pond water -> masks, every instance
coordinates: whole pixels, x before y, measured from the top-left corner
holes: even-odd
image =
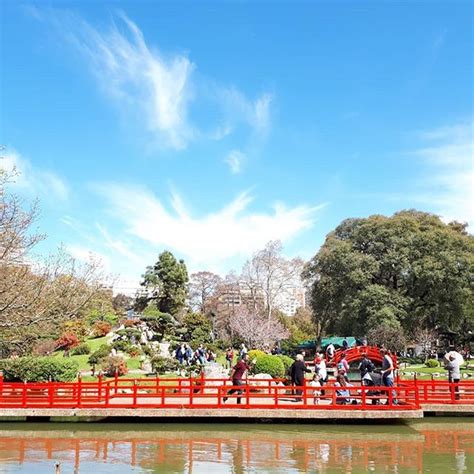
[[[15,473],[54,474],[56,461],[61,463],[61,474],[92,473],[253,473],[297,473],[301,472],[348,473],[374,472],[379,473],[474,473],[474,421],[466,418],[447,419],[443,418],[414,421],[406,424],[387,425],[295,424],[220,424],[92,423],[0,423],[0,473]]]

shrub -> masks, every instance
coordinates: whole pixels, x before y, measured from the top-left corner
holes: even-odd
[[[127,328],[129,329],[124,329],[117,331],[117,335],[126,337],[130,340],[134,337],[138,340],[139,340],[141,335],[141,331],[137,329],[131,328]]]
[[[85,355],[90,353],[92,351],[91,350],[90,346],[86,343],[83,343],[73,349],[71,353],[73,355]]]
[[[428,359],[425,364],[428,368],[435,368],[439,366],[439,362],[435,359]]]
[[[58,349],[69,350],[79,345],[80,343],[79,338],[74,333],[70,332],[66,332],[61,335],[57,341],[57,347]]]
[[[151,364],[154,372],[158,374],[162,374],[173,371],[178,369],[179,365],[177,360],[173,358],[169,358],[161,356],[156,356],[151,359]]]
[[[39,342],[33,347],[32,354],[36,356],[46,356],[52,354],[57,348],[57,341],[53,340],[44,340]]]
[[[94,337],[103,337],[105,336],[111,331],[112,327],[110,323],[105,321],[96,321],[94,324],[92,332]]]
[[[288,375],[291,367],[294,361],[295,360],[286,355],[278,355],[277,357],[281,360],[284,366],[285,370],[285,374]]]
[[[93,366],[98,364],[104,359],[109,356],[110,352],[110,348],[107,344],[103,344],[95,351],[90,355],[88,359],[88,363]]]
[[[154,353],[154,352],[153,348],[148,345],[146,345],[142,347],[143,354],[144,354],[149,357],[152,357]]]
[[[69,359],[50,357],[23,357],[25,358],[9,359],[0,360],[0,368],[4,373],[5,380],[9,381],[38,382],[54,381],[59,382],[67,382],[75,379],[78,372],[78,365],[76,361]]]
[[[128,350],[132,347],[130,343],[131,342],[129,342],[125,340],[117,340],[112,343],[111,347],[117,350],[117,351],[128,352]]]
[[[77,335],[81,339],[87,336],[89,333],[90,328],[89,327],[85,320],[80,319],[76,320],[69,320],[62,324],[62,332],[73,333]]]
[[[270,375],[274,378],[280,378],[284,377],[285,373],[285,367],[283,362],[278,356],[274,355],[265,355],[258,358],[255,366],[254,373],[265,373]]]
[[[123,322],[125,328],[131,328],[135,327],[135,326],[137,322],[136,320],[132,320],[128,319]]]
[[[122,357],[116,356],[109,356],[103,363],[102,368],[103,372],[108,376],[112,377],[116,374],[119,376],[125,375],[128,371],[127,366],[125,361]]]
[[[266,353],[262,351],[257,349],[253,349],[248,352],[250,359],[252,362],[255,358],[256,359],[258,360],[259,358],[267,355]]]
[[[136,357],[143,353],[142,352],[141,349],[135,346],[130,346],[127,351],[127,352],[130,356],[131,357]]]

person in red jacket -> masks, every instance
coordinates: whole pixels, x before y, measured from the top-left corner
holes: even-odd
[[[245,385],[244,378],[249,370],[250,368],[249,364],[250,358],[248,354],[245,354],[243,357],[233,368],[230,375],[232,382],[232,386],[241,386]],[[232,394],[237,392],[239,396],[237,398],[237,404],[241,404],[241,400],[242,390],[238,388],[234,388],[229,390],[226,397],[222,398],[224,403],[228,400],[228,396]]]

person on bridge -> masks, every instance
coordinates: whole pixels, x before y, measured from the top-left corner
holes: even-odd
[[[306,367],[304,360],[304,356],[301,354],[297,354],[296,359],[290,368],[290,373],[292,385],[297,387],[303,387],[305,382],[305,373],[309,373],[312,371]],[[299,388],[295,390],[297,396],[296,401],[300,401],[303,391]]]
[[[380,348],[380,352],[383,357],[382,366],[382,370],[381,372],[383,385],[387,387],[394,387],[394,366],[393,361],[390,355],[388,350],[384,348]],[[392,395],[393,405],[398,403],[395,397],[397,391],[392,391]]]
[[[360,373],[361,381],[363,380],[365,375],[374,371],[375,367],[371,360],[369,358],[367,353],[363,353],[363,359],[359,365],[359,369]]]
[[[350,367],[349,364],[346,359],[346,355],[347,354],[343,353],[340,360],[337,365],[337,369],[338,373],[342,373],[347,381],[349,381],[348,379],[348,375]]]
[[[461,376],[460,373],[461,360],[463,360],[462,355],[460,359],[457,355],[461,355],[455,351],[452,351],[446,354],[445,361],[445,367],[448,371],[448,380],[451,385],[450,388],[451,392],[454,387],[454,396],[455,400],[459,400],[459,384]]]
[[[331,362],[334,357],[335,353],[335,347],[332,343],[328,345],[326,349],[326,355],[328,362]]]
[[[230,375],[231,380],[234,387],[245,386],[244,378],[247,374],[250,369],[249,360],[250,362],[250,357],[247,352],[241,359],[233,368]],[[238,393],[237,404],[241,404],[241,400],[242,390],[238,388],[233,388],[227,392],[227,397],[226,395],[223,399],[224,404],[228,400],[228,396],[234,393]]]

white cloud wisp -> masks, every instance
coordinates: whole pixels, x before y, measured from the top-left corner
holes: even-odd
[[[416,155],[424,159],[429,167],[429,171],[425,174],[423,185],[427,190],[417,197],[419,201],[427,203],[434,207],[436,212],[440,214],[445,221],[457,220],[462,222],[466,222],[472,227],[474,221],[474,122],[470,122],[448,127],[444,127],[421,134],[421,138],[430,145],[415,151]]]
[[[272,212],[262,213],[250,212],[249,207],[253,199],[248,193],[243,193],[217,211],[200,217],[193,217],[186,208],[180,196],[175,191],[172,196],[172,211],[168,210],[158,198],[147,189],[116,184],[103,184],[97,188],[108,204],[108,211],[123,226],[124,232],[157,249],[167,248],[176,251],[180,256],[185,257],[190,265],[201,265],[209,268],[219,266],[234,257],[246,257],[259,248],[263,247],[269,240],[279,239],[283,242],[287,242],[304,230],[309,228],[314,224],[315,214],[323,205],[312,207],[303,205],[291,208],[280,203],[273,206]]]
[[[15,169],[18,174],[14,180],[14,185],[28,193],[38,195],[47,200],[49,199],[65,201],[69,198],[69,190],[64,180],[54,173],[48,170],[44,170],[34,166],[30,162],[15,151],[11,151],[4,154],[0,162],[0,167],[11,173]]]

